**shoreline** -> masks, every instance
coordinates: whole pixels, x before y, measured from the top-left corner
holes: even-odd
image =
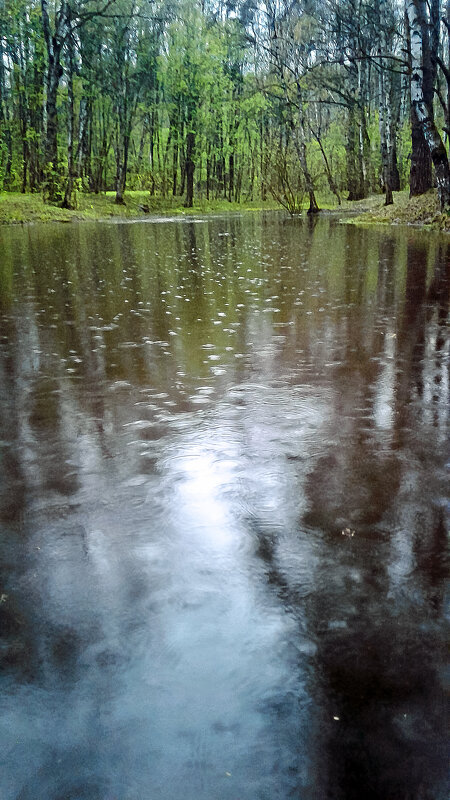
[[[1,192],[0,197],[0,227],[4,226],[51,222],[69,223],[73,222],[138,221],[164,217],[189,217],[196,215],[224,214],[269,211],[287,211],[272,201],[261,202],[231,203],[225,200],[211,201],[201,200],[189,209],[170,199],[149,200],[148,191],[130,191],[126,196],[126,206],[114,205],[114,192],[98,195],[80,194],[77,208],[72,210],[63,209],[55,205],[44,204],[41,195]],[[440,214],[436,189],[421,196],[410,199],[407,191],[394,193],[394,205],[385,207],[383,195],[373,195],[359,201],[343,201],[339,207],[327,198],[322,198],[320,211],[327,215],[342,216],[342,224],[395,226],[402,225],[450,233],[450,214]],[[306,207],[301,214],[306,215]],[[141,209],[145,204],[146,210]]]

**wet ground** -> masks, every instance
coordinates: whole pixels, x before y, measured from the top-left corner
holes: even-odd
[[[4,228],[0,233],[0,495],[1,749],[0,798],[10,800],[448,800],[449,695],[448,646],[448,324],[450,243],[435,234],[399,229],[363,230],[328,219],[290,222],[281,213],[182,220]]]

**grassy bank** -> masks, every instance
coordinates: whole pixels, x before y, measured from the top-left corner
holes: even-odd
[[[0,192],[0,224],[8,224],[52,221],[67,222],[79,220],[99,220],[111,218],[145,218],[149,214],[170,215],[202,214],[211,212],[222,213],[235,211],[268,210],[279,208],[273,200],[251,202],[240,204],[230,203],[225,200],[210,201],[198,200],[192,209],[184,209],[180,198],[150,198],[147,191],[133,191],[126,194],[126,205],[119,206],[114,203],[115,192],[97,195],[79,194],[76,209],[69,210],[44,203],[41,195]],[[337,206],[334,197],[318,195],[319,206],[323,209],[334,211],[346,222],[354,224],[414,224],[450,231],[450,215],[439,214],[437,195],[434,190],[422,196],[410,200],[407,191],[394,193],[394,205],[384,207],[383,195],[375,195],[358,202],[343,201],[341,206]]]
[[[147,191],[131,191],[126,193],[126,204],[122,206],[114,204],[115,192],[109,192],[102,194],[79,194],[77,198],[77,207],[73,210],[63,209],[56,205],[44,204],[41,194],[27,194],[4,192],[0,193],[0,224],[12,224],[53,221],[66,222],[81,220],[101,220],[113,218],[126,218],[130,219],[143,218],[149,215],[185,215],[282,209],[272,198],[264,202],[260,200],[238,204],[222,200],[208,201],[204,199],[198,199],[191,210],[184,208],[181,197],[151,198]],[[317,194],[317,199],[321,209],[346,213],[360,209],[359,204],[344,202],[338,207],[334,196]],[[370,208],[381,201],[381,196],[364,201]],[[308,202],[305,198],[304,211],[308,209]]]
[[[432,190],[418,197],[409,198],[409,191],[405,190],[401,192],[394,192],[394,205],[384,206],[384,196],[374,196],[356,203],[346,204],[347,209],[350,206],[357,216],[352,215],[344,220],[349,223],[362,225],[373,224],[397,225],[402,224],[425,226],[439,230],[450,231],[450,214],[440,214],[438,199],[436,190]]]
[[[66,222],[80,220],[98,220],[112,218],[136,218],[148,216],[148,214],[192,214],[249,210],[274,209],[278,207],[274,201],[248,203],[242,204],[230,203],[225,200],[213,201],[200,200],[196,202],[192,209],[185,209],[182,204],[182,198],[150,198],[147,191],[134,191],[126,193],[126,205],[118,205],[114,204],[115,192],[97,195],[79,194],[76,209],[72,210],[63,209],[55,205],[45,204],[41,195],[1,192],[0,197],[0,224],[8,224],[53,221]]]

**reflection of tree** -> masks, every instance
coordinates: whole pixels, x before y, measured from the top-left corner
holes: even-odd
[[[438,249],[433,278],[427,293],[427,323],[431,322],[436,311],[436,316],[435,361],[434,388],[432,399],[436,405],[441,397],[440,389],[443,383],[443,375],[446,345],[448,340],[447,326],[449,313],[450,291],[450,247],[448,243],[441,242]],[[438,423],[438,416],[436,408],[434,420],[436,426]],[[447,374],[450,378],[450,364],[447,362]]]
[[[398,384],[399,389],[398,402],[400,414],[399,419],[403,419],[403,414],[406,409],[412,385],[416,385],[419,396],[423,396],[423,380],[422,371],[425,343],[425,308],[427,268],[427,249],[424,243],[418,243],[413,240],[408,242],[405,300],[402,324],[398,339],[398,367],[400,378]]]
[[[416,419],[409,400],[418,395],[418,376],[432,375],[437,406],[442,395],[448,294],[448,248],[441,246],[428,292],[424,273],[427,251],[410,245],[405,299],[400,325],[395,328],[395,262],[399,255],[395,237],[380,237],[377,287],[369,302],[367,285],[368,237],[346,231],[339,234],[345,242],[344,289],[348,303],[328,313],[322,329],[304,323],[312,362],[315,343],[327,335],[327,355],[337,356],[330,371],[308,376],[323,403],[303,437],[292,437],[298,407],[278,405],[268,425],[261,416],[267,396],[252,404],[243,429],[258,438],[258,447],[243,446],[260,506],[245,526],[258,542],[259,565],[281,605],[297,622],[293,640],[304,697],[289,691],[268,700],[263,712],[280,718],[289,733],[289,758],[294,739],[300,756],[288,766],[280,759],[280,774],[289,768],[294,797],[339,800],[401,800],[436,800],[443,782],[443,694],[438,677],[443,658],[440,628],[444,597],[446,526],[435,473],[441,455],[436,444],[444,426],[423,428],[424,404],[420,401]],[[32,279],[38,304],[24,304],[31,287],[20,287],[14,317],[3,319],[4,350],[0,348],[0,424],[5,456],[3,463],[5,493],[0,514],[9,543],[1,562],[0,591],[25,575],[19,609],[13,598],[0,605],[6,636],[6,661],[19,675],[21,665],[31,679],[46,673],[53,686],[74,686],[82,671],[86,627],[97,644],[106,609],[123,619],[121,605],[135,609],[139,628],[141,598],[152,592],[145,569],[140,577],[133,547],[117,567],[108,557],[108,540],[114,539],[113,518],[88,506],[95,492],[103,501],[112,495],[101,491],[107,470],[98,455],[98,442],[105,438],[103,419],[112,409],[133,419],[133,391],[126,387],[118,400],[109,399],[106,359],[113,358],[114,346],[128,337],[138,342],[146,331],[166,341],[176,309],[171,293],[179,286],[179,317],[188,348],[198,315],[204,319],[195,344],[219,341],[219,326],[213,329],[208,309],[229,299],[232,273],[235,298],[246,302],[245,310],[229,310],[240,321],[236,347],[247,352],[252,306],[236,278],[234,263],[242,259],[240,222],[230,221],[227,235],[210,242],[221,264],[213,275],[203,227],[190,222],[177,225],[179,240],[166,245],[176,262],[173,271],[162,263],[146,273],[144,263],[134,267],[138,240],[130,226],[111,270],[118,277],[111,308],[123,312],[125,298],[136,311],[142,286],[148,280],[153,317],[122,316],[115,331],[103,331],[105,301],[91,287],[99,284],[98,271],[89,278],[89,262],[58,266],[58,294],[50,295],[59,256],[50,254],[42,272]],[[74,575],[81,578],[72,608],[85,615],[78,595],[97,580],[113,604],[96,594],[97,605],[88,597],[85,628],[77,631],[73,619],[52,621],[41,583],[60,576],[65,593]],[[48,556],[55,550],[57,557],[47,568],[21,515],[35,488],[29,481],[36,474]],[[102,712],[106,682],[117,674],[113,652],[100,652],[95,708]],[[175,386],[159,348],[148,373],[155,387]],[[97,539],[98,566],[92,568],[93,538],[83,524],[90,517],[106,523],[104,541]],[[376,418],[377,398],[383,393],[396,399],[395,413],[381,426]],[[122,445],[128,434],[114,435],[115,467],[127,466]],[[321,227],[315,227],[305,259],[322,250]],[[87,463],[91,490],[70,496]],[[132,352],[122,360],[124,377],[139,377]],[[165,421],[141,430],[142,441],[162,435]],[[310,508],[297,524],[297,498],[305,493]],[[63,769],[50,763],[47,768],[63,792]],[[276,240],[277,227],[268,224],[262,251],[267,254],[269,239]],[[284,280],[298,283],[292,297],[305,288],[303,271]],[[273,291],[280,291],[274,241]],[[78,357],[68,377],[64,370],[72,349]],[[152,410],[139,402],[139,415],[152,421]],[[418,437],[429,430],[437,436],[416,446]],[[265,476],[252,471],[262,457]],[[235,410],[240,414],[246,403],[244,392]],[[36,350],[35,371],[30,369],[30,352]],[[67,510],[80,498],[80,511]],[[306,453],[292,451],[298,440]],[[310,583],[298,572],[314,573]],[[129,614],[123,624],[129,641]],[[300,380],[293,395],[288,397],[301,397]],[[70,569],[63,572],[64,552]],[[239,487],[230,502],[241,498]]]
[[[407,598],[399,596],[389,574],[403,569],[407,549],[416,538],[429,542],[427,553],[435,556],[442,540],[440,515],[433,511],[431,498],[405,497],[405,488],[411,477],[395,457],[383,448],[379,453],[371,446],[362,450],[356,414],[349,459],[340,465],[340,474],[345,476],[343,483],[337,478],[332,497],[349,498],[348,486],[353,487],[360,498],[361,519],[355,525],[357,539],[361,532],[360,522],[366,522],[365,541],[359,543],[344,557],[345,599],[326,590],[327,603],[319,597],[317,622],[331,612],[342,614],[347,627],[320,636],[318,655],[326,689],[339,718],[328,744],[331,786],[339,785],[346,800],[359,797],[364,786],[364,796],[396,800],[400,797],[435,798],[434,788],[428,795],[426,787],[434,779],[442,785],[444,776],[442,750],[444,744],[437,702],[444,703],[435,659],[439,660],[434,636],[418,621],[427,619],[432,610],[428,604],[418,612],[408,590]],[[407,276],[403,324],[399,338],[400,368],[396,375],[393,396],[404,405],[409,396],[403,387],[421,386],[418,368],[423,371],[426,340],[423,305],[426,295],[427,249],[410,244],[408,249]],[[418,509],[423,505],[422,524],[413,526],[404,543],[405,553],[397,552],[392,524],[403,513],[409,521],[415,505]],[[413,581],[432,582],[435,595],[443,591],[443,574],[422,558],[417,560]],[[316,488],[321,478],[316,472],[311,481],[309,494],[314,506],[327,504],[327,496],[320,496]],[[347,576],[355,568],[362,578],[355,586]],[[366,411],[373,425],[373,403],[368,395]],[[425,726],[420,724],[425,709],[428,718]],[[385,251],[385,262],[396,254]],[[396,426],[402,410],[397,404]]]
[[[364,230],[360,232],[354,226],[347,226],[346,230],[345,245],[344,268],[344,297],[347,305],[352,304],[351,307],[361,313],[364,296],[364,290],[366,283],[368,264],[368,232]]]
[[[61,390],[58,382],[45,373],[36,377],[34,381],[30,383],[27,406],[28,410],[28,422],[33,438],[31,446],[33,453],[33,462],[32,467],[35,481],[43,492],[54,491],[64,496],[69,496],[75,493],[79,487],[77,479],[68,465],[71,459],[72,450],[71,433],[71,426],[66,424],[64,412],[61,405]],[[52,364],[44,361],[40,367],[44,370],[52,371]]]
[[[73,470],[73,420],[66,402],[65,385],[62,378],[60,355],[66,356],[64,337],[67,332],[56,310],[61,311],[61,304],[49,290],[60,286],[54,276],[59,265],[57,250],[53,261],[42,256],[31,237],[22,241],[21,260],[29,266],[28,274],[21,275],[14,288],[15,305],[14,316],[0,306],[0,323],[3,337],[0,349],[0,435],[3,445],[0,463],[0,520],[2,531],[2,559],[0,563],[0,623],[1,635],[0,656],[3,669],[11,668],[19,679],[33,680],[39,677],[42,664],[42,652],[45,648],[43,631],[48,634],[39,601],[40,590],[34,569],[39,558],[39,549],[35,543],[36,526],[49,524],[47,513],[39,517],[39,504],[54,509],[65,509],[79,487],[78,476]],[[69,345],[74,342],[71,331]],[[55,637],[60,636],[55,625]]]
[[[355,266],[355,247],[347,249],[346,284],[348,330],[342,366],[330,379],[333,390],[334,415],[321,433],[325,454],[317,458],[304,484],[309,506],[296,537],[307,537],[317,558],[313,591],[305,597],[281,562],[278,535],[253,522],[259,554],[264,563],[267,579],[287,609],[297,617],[300,631],[307,625],[317,649],[312,662],[310,691],[317,701],[320,732],[315,743],[321,777],[314,776],[316,796],[338,800],[400,800],[434,800],[444,792],[446,732],[441,716],[447,705],[439,676],[444,658],[444,644],[434,625],[440,623],[445,583],[445,527],[442,508],[433,502],[439,487],[433,443],[425,444],[418,460],[415,454],[415,429],[403,429],[401,443],[391,436],[417,382],[417,363],[422,374],[434,357],[428,358],[433,337],[426,325],[436,315],[431,304],[437,305],[437,330],[435,350],[439,357],[444,347],[442,330],[448,311],[447,254],[441,248],[430,290],[426,290],[427,250],[410,246],[404,311],[398,341],[397,372],[393,369],[396,337],[392,332],[395,293],[393,264],[397,256],[394,238],[380,242],[376,308],[369,311],[364,294],[364,265]],[[376,417],[376,401],[383,392],[396,401],[395,412],[380,430]],[[439,375],[444,370],[440,358]]]
[[[398,374],[396,394],[396,435],[399,446],[406,434],[416,423],[415,414],[423,414],[423,408],[418,409],[411,405],[415,391],[419,400],[424,398],[424,388],[425,374],[432,362],[427,356],[426,349],[430,347],[430,336],[431,328],[434,324],[434,390],[431,398],[436,404],[441,397],[440,389],[444,367],[442,356],[446,342],[446,329],[449,305],[450,263],[450,248],[448,243],[440,243],[437,252],[432,280],[427,291],[427,249],[423,243],[412,240],[408,243],[405,299],[402,323],[398,338],[397,368]],[[437,412],[435,408],[435,424],[438,424]]]
[[[440,242],[436,260],[434,274],[427,295],[427,302],[428,306],[427,321],[431,320],[435,307],[437,310],[438,330],[438,334],[436,338],[436,351],[440,352],[443,348],[447,340],[446,333],[446,324],[448,319],[450,295],[450,245],[446,242]]]
[[[197,317],[204,317],[206,302],[203,273],[204,268],[200,254],[199,245],[197,234],[197,224],[193,221],[189,221],[182,226],[182,234],[183,232],[180,254],[178,280],[178,289],[187,296],[191,302],[186,304],[185,315],[188,324],[193,324]]]
[[[378,525],[393,499],[398,482],[398,463],[395,457],[386,447],[375,426],[375,406],[378,382],[388,380],[382,371],[381,357],[385,344],[388,316],[392,309],[392,279],[390,262],[395,258],[394,242],[390,238],[380,247],[379,256],[377,307],[374,313],[376,330],[373,334],[373,320],[367,318],[367,307],[364,290],[367,266],[367,246],[358,246],[353,233],[346,237],[345,266],[346,331],[341,364],[333,382],[334,396],[334,417],[328,439],[336,443],[319,459],[308,479],[308,494],[310,506],[306,521],[312,526],[335,532],[347,526],[370,527]]]
[[[21,425],[20,416],[22,403],[20,393],[19,365],[15,356],[14,344],[15,338],[15,324],[9,317],[0,318],[2,335],[2,342],[0,346],[0,434],[1,446],[0,467],[1,471],[0,490],[0,521],[20,521],[24,511],[25,493],[25,478],[21,461],[23,450],[21,443]]]

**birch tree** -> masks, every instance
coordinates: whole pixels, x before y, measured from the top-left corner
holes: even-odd
[[[432,102],[424,94],[432,71],[431,54],[427,28],[428,18],[428,10],[425,0],[406,0],[406,14],[409,25],[411,46],[411,105],[420,125],[432,159],[435,170],[439,200],[441,211],[450,209],[450,171],[447,153],[435,122]]]

